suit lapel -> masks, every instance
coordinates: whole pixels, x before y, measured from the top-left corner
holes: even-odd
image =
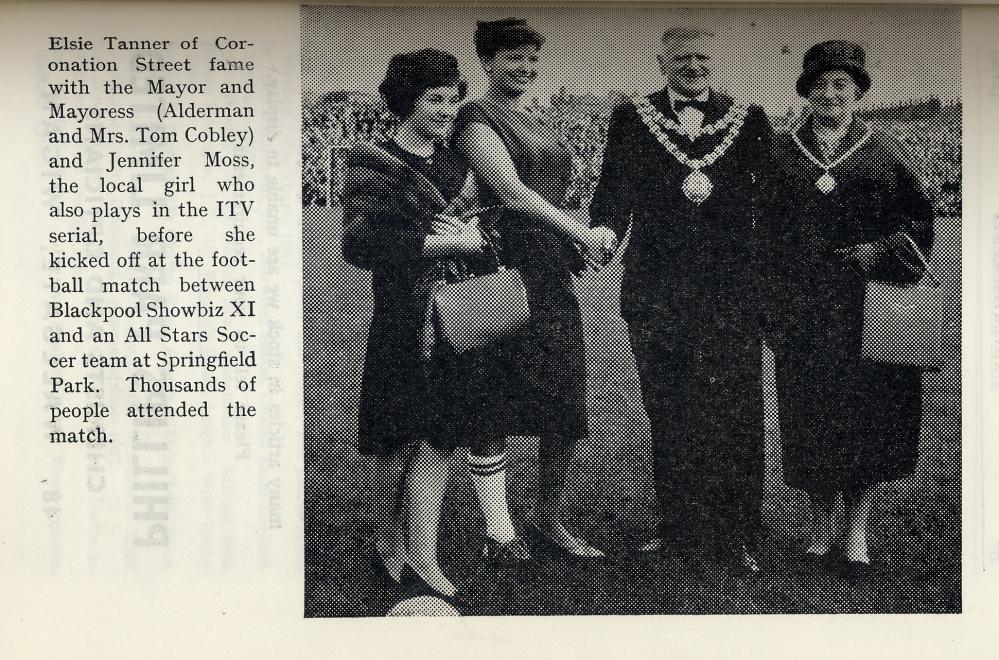
[[[702,121],[702,126],[710,124],[722,119],[731,106],[732,101],[726,97],[718,94],[712,88],[707,101],[707,110]],[[714,149],[724,137],[725,131],[713,134],[701,134],[691,142],[691,154],[700,157]]]
[[[708,106],[708,111],[705,115],[703,124],[709,124],[715,122],[722,118],[729,109],[731,105],[731,100],[721,96],[712,89],[709,91]]]
[[[651,104],[665,116],[670,119],[678,122],[679,118],[673,110],[669,97],[668,91],[664,89],[649,95],[649,100]]]

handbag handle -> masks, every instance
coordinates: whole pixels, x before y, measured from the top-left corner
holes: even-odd
[[[931,284],[935,287],[940,287],[941,283],[934,273],[929,264],[927,259],[914,240],[907,232],[902,232],[902,233],[915,253],[924,269],[925,274],[929,279]]]
[[[497,249],[488,232],[483,230],[480,226],[478,230],[483,240],[494,260],[498,270],[504,270],[505,266],[501,262],[499,258]]]

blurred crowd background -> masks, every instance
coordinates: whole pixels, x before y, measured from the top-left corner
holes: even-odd
[[[303,206],[333,206],[339,201],[343,183],[342,163],[346,149],[358,142],[382,142],[392,136],[398,122],[378,95],[341,91],[326,95],[303,111]],[[892,105],[865,108],[861,114],[865,120],[899,139],[909,153],[913,165],[926,186],[939,216],[959,217],[961,213],[961,103],[930,97]],[[614,106],[624,100],[624,95],[614,92],[602,96],[570,94],[563,88],[546,103],[535,97],[527,108],[542,122],[556,129],[571,149],[573,160],[572,184],[566,200],[566,209],[586,209],[598,178],[610,114]],[[785,113],[770,117],[776,131],[788,131],[800,118],[800,108],[789,107]]]

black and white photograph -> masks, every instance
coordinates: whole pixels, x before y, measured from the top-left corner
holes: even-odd
[[[304,617],[694,614],[958,613],[962,611],[962,445],[961,441],[962,159],[961,16],[959,8],[894,6],[660,7],[350,7],[319,5],[301,7],[304,462]]]

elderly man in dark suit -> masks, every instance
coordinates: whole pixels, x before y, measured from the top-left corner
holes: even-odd
[[[659,62],[667,88],[621,104],[612,116],[601,176],[590,208],[593,225],[609,227],[620,241],[632,221],[630,244],[624,256],[621,308],[638,365],[644,405],[651,423],[655,488],[662,515],[660,534],[646,549],[695,550],[697,556],[732,568],[738,574],[753,576],[762,570],[754,555],[760,516],[764,461],[761,362],[762,310],[760,236],[766,219],[763,210],[769,187],[773,132],[761,107],[743,105],[710,87],[717,41],[711,32],[680,27],[664,34]]]

